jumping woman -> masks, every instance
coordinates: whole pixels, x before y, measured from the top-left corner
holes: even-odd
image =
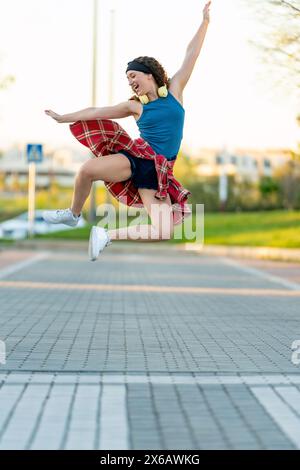
[[[183,91],[191,75],[203,44],[209,22],[210,0],[203,9],[203,21],[187,48],[186,54],[181,67],[170,80],[163,67],[156,59],[146,56],[139,57],[128,63],[126,71],[127,80],[135,95],[126,101],[114,106],[98,108],[92,107],[68,114],[60,115],[50,110],[44,112],[59,123],[71,123],[70,130],[76,139],[91,150],[97,158],[92,158],[82,165],[76,177],[71,208],[43,212],[45,222],[56,224],[61,223],[75,227],[82,216],[82,208],[89,195],[93,181],[102,180],[111,194],[121,202],[129,206],[144,207],[151,219],[151,225],[140,225],[110,230],[97,226],[92,226],[89,242],[89,259],[95,261],[102,250],[114,240],[166,240],[172,238],[174,225],[181,223],[191,212],[186,202],[190,193],[173,177],[173,167],[182,141],[185,112],[183,105]],[[134,116],[140,132],[140,138],[133,140],[119,124],[113,120],[127,117]]]

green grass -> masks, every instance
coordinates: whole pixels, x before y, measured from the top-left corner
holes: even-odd
[[[3,247],[3,245],[7,246],[5,245],[12,245],[13,247],[14,241],[14,240],[0,238],[0,249],[2,244]]]
[[[293,248],[300,248],[300,211],[291,211],[277,210],[275,211],[269,211],[234,213],[205,213],[204,224],[205,244],[219,245],[254,246],[263,246]],[[59,188],[51,192],[42,191],[37,194],[36,207],[40,209],[49,208],[68,207],[71,197],[71,189],[66,190]],[[0,200],[0,222],[9,218],[13,217],[27,209],[27,200],[25,196],[10,198]],[[64,240],[88,240],[90,229],[90,225],[83,228],[69,230],[36,237],[36,238]],[[97,204],[104,202],[105,192],[103,188],[98,188]],[[176,243],[189,242],[194,241],[175,237],[170,243]],[[0,239],[0,243],[8,243]],[[181,231],[180,226],[175,229]],[[143,223],[147,223],[146,217]]]
[[[205,230],[205,244],[247,246],[263,246],[293,248],[300,248],[300,211],[269,211],[267,212],[259,212],[232,214],[234,213],[207,213],[204,220]],[[83,228],[54,233],[50,235],[44,235],[36,238],[53,239],[87,240],[89,235],[90,225]],[[192,242],[186,239],[181,240],[173,239],[170,243]]]
[[[300,211],[268,211],[264,212],[259,212],[232,214],[222,213],[224,214],[205,214],[205,243],[208,244],[245,246],[263,246],[289,248],[300,248]]]
[[[38,239],[47,239],[56,240],[54,239],[60,240],[58,239],[65,240],[87,240],[89,236],[91,225],[87,225],[89,226],[73,229],[51,233],[52,234],[37,235],[33,238]]]

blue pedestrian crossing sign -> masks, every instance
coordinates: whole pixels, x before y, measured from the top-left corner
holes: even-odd
[[[27,160],[28,163],[33,162],[38,163],[43,161],[43,148],[42,144],[27,144],[26,152]]]

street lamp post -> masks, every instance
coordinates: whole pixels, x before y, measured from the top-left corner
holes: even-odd
[[[223,213],[225,210],[227,200],[228,182],[227,174],[225,169],[223,167],[219,176],[219,191],[220,209]]]
[[[93,0],[93,53],[92,76],[92,106],[95,107],[97,99],[97,60],[98,20],[98,0]],[[114,64],[115,46],[114,42],[115,34],[115,9],[110,9],[110,52],[109,56],[110,60],[109,65],[109,104],[112,105],[114,98],[114,87],[113,83],[114,75]],[[91,189],[90,196],[90,205],[89,220],[92,224],[96,219],[96,183],[94,182]],[[106,203],[110,200],[108,191],[106,193]]]
[[[221,157],[220,155],[221,160],[221,164],[219,172],[219,191],[220,211],[224,213],[226,206],[226,204],[228,196],[228,183],[227,166],[227,162],[225,160],[227,156],[227,152],[222,152]]]
[[[98,9],[98,0],[93,0],[93,50],[92,73],[92,106],[94,107],[96,106],[97,92],[97,41]],[[92,224],[96,219],[96,184],[97,183],[93,182],[90,194],[90,203],[89,220]]]
[[[109,60],[110,58],[109,65],[109,104],[112,105],[114,100],[114,69],[115,47],[115,10],[111,8],[110,13],[110,49]]]
[[[115,47],[115,10],[111,8],[110,13],[110,42],[109,59],[109,63],[108,74],[109,72],[108,81],[109,85],[108,96],[108,101],[109,105],[113,105],[114,99],[114,69]],[[106,204],[111,204],[111,198],[110,193],[106,190],[105,196],[105,200]]]

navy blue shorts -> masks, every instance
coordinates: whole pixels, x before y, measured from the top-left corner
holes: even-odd
[[[117,153],[122,153],[129,159],[131,166],[132,173],[131,177],[134,187],[137,188],[158,189],[158,183],[154,160],[145,159],[133,156],[125,150],[121,150]],[[171,159],[167,160],[175,160],[176,156]]]

